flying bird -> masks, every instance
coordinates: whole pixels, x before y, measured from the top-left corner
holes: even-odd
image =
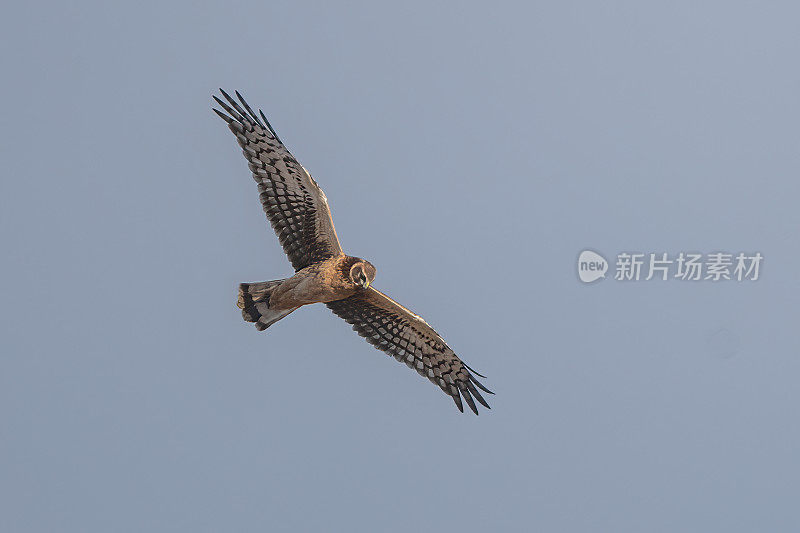
[[[423,319],[373,287],[376,269],[369,261],[344,254],[337,236],[326,196],[311,176],[286,148],[261,110],[256,115],[237,90],[236,100],[220,89],[224,100],[213,97],[222,110],[213,109],[228,125],[241,147],[257,185],[262,206],[295,272],[291,278],[270,281],[240,284],[237,304],[245,321],[252,322],[260,332],[304,305],[323,303],[371,344],[426,377],[452,398],[459,410],[463,412],[462,398],[477,416],[478,412],[474,400],[489,408],[479,390],[493,394],[474,377],[485,377],[467,366]]]

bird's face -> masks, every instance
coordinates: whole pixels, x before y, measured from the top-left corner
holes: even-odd
[[[350,276],[351,281],[356,285],[364,289],[368,288],[374,279],[376,274],[376,269],[372,264],[364,260],[360,260],[351,267]]]

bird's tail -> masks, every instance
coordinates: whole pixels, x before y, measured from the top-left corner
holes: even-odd
[[[275,280],[266,282],[246,283],[240,284],[237,305],[242,311],[242,315],[245,321],[253,322],[258,330],[262,331],[298,308],[284,309],[278,309],[274,310],[269,308],[269,301],[272,291],[280,285],[284,280]]]

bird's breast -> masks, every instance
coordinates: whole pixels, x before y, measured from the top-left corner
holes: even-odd
[[[317,303],[329,302],[349,297],[357,290],[345,281],[336,270],[333,264],[329,265],[322,263],[305,268],[298,272],[292,277],[284,281],[279,288],[274,291],[270,299],[270,308],[282,309]]]

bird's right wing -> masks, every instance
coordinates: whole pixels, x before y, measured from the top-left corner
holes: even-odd
[[[492,394],[472,374],[480,375],[469,367],[454,353],[440,336],[420,317],[379,291],[371,288],[357,291],[353,296],[326,304],[335,314],[353,326],[354,330],[376,348],[381,350],[412,368],[438,386],[453,399],[459,409],[463,412],[462,396],[474,413],[478,413],[473,397],[486,407],[490,407],[477,389]]]
[[[341,253],[341,247],[336,234],[326,196],[310,175],[285,147],[261,111],[259,119],[238,92],[235,93],[242,106],[221,89],[226,102],[214,96],[214,100],[228,113],[213,109],[225,121],[241,146],[259,190],[262,206],[290,261],[296,271],[310,265]]]

